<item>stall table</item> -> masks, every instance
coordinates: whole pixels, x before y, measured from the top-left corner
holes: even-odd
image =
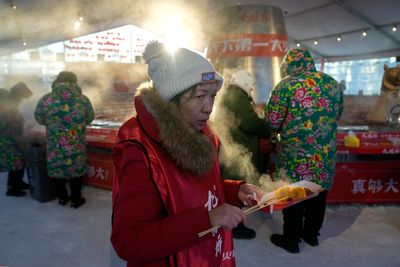
[[[344,146],[344,138],[348,132],[338,132],[337,139],[337,160],[333,186],[328,195],[328,202],[333,203],[347,203],[351,202],[372,203],[400,202],[400,141],[400,131],[367,131],[355,133],[360,140],[360,146],[356,148]]]
[[[400,142],[398,145],[395,141],[400,139],[400,131],[373,131],[369,130],[355,133],[361,142],[360,147],[356,148],[344,147],[344,138],[347,134],[347,131],[339,131],[337,137],[337,160],[333,186],[328,195],[328,203],[396,203],[400,202]],[[90,126],[87,131],[89,168],[87,183],[94,186],[106,189],[111,189],[114,170],[112,159],[112,148],[115,142],[118,129],[114,128],[103,128],[95,126]],[[273,145],[264,141],[262,145],[263,153],[273,153]]]
[[[107,189],[112,189],[114,170],[112,154],[112,149],[115,143],[117,135],[118,129],[114,128],[103,128],[95,126],[88,126],[87,129],[88,155],[88,159],[89,169],[87,178],[86,183],[100,188]]]

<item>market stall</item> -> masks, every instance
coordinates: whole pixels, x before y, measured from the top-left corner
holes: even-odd
[[[395,202],[400,202],[400,131],[389,128],[378,128],[359,131],[355,133],[360,142],[359,147],[346,147],[343,140],[349,131],[339,130],[337,137],[337,160],[333,186],[328,196],[328,201],[332,203],[346,203],[353,202],[372,203]]]

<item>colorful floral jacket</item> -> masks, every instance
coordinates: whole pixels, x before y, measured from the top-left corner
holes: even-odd
[[[94,118],[94,111],[89,99],[83,95],[79,86],[74,83],[59,83],[54,85],[51,92],[43,96],[38,103],[35,112],[35,119],[41,124],[46,126],[47,142],[47,172],[50,177],[63,178],[72,178],[84,175],[87,171],[87,162],[86,125],[90,124]]]
[[[0,155],[0,171],[13,171],[22,169],[24,167],[23,134],[24,120],[22,116],[17,107],[11,103],[9,98],[8,91],[0,89]]]
[[[270,125],[280,136],[277,147],[276,176],[286,176],[293,181],[306,180],[320,184],[324,189],[328,190],[332,187],[336,153],[336,137],[337,121],[341,116],[343,108],[343,96],[338,83],[330,76],[316,70],[313,60],[306,49],[292,49],[286,55],[281,66],[281,76],[284,77],[271,92],[271,96],[266,107],[266,117]]]

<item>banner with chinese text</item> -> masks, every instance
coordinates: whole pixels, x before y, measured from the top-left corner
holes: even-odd
[[[212,58],[233,57],[244,57],[248,56],[257,57],[283,57],[288,50],[288,39],[286,35],[278,34],[240,34],[238,35],[228,35],[221,39],[217,40],[212,40],[209,45],[207,52],[207,58],[214,59]]]

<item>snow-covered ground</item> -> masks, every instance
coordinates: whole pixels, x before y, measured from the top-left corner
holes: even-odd
[[[88,203],[76,210],[58,205],[56,200],[40,203],[28,196],[18,198],[5,196],[6,184],[6,173],[0,173],[0,266],[19,267],[117,267],[121,266],[112,256],[109,242],[111,207],[111,192],[90,187],[84,187],[84,194]],[[282,217],[280,211],[271,215],[263,212],[255,213],[249,217],[249,225],[258,232],[255,240],[234,240],[238,267],[264,266],[281,267],[286,266],[328,267],[347,266],[356,267],[360,266],[393,267],[400,267],[400,204],[370,205],[353,204],[351,205],[329,205],[327,211],[323,228],[321,232],[319,247],[310,247],[302,241],[299,254],[290,254],[270,243],[269,236],[273,233],[281,233]]]

